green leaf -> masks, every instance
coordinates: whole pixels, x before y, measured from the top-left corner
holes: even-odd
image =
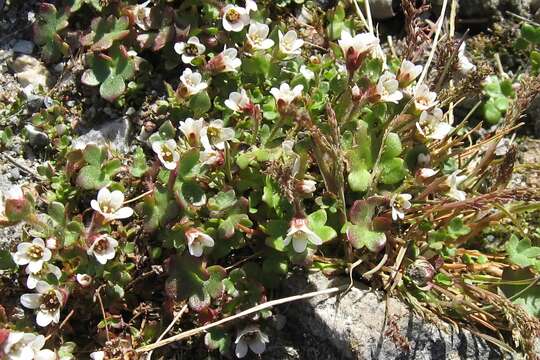
[[[91,32],[81,38],[81,44],[84,46],[90,46],[90,50],[95,51],[101,51],[109,49],[113,44],[114,41],[122,39],[128,35],[129,35],[129,19],[126,15],[116,19],[112,14],[108,18],[95,18],[91,24]]]
[[[379,252],[384,246],[386,242],[386,235],[382,232],[378,232],[370,230],[367,226],[363,225],[355,225],[351,223],[346,223],[346,231],[347,237],[350,242],[355,249],[360,249],[364,247],[364,246],[373,252]]]
[[[520,305],[531,315],[536,317],[540,317],[540,287],[538,284],[529,288],[525,291],[523,291],[529,284],[525,283],[525,284],[516,285],[506,283],[508,284],[501,285],[500,287],[506,297],[512,297],[514,298],[513,302]],[[535,274],[526,269],[513,270],[510,268],[505,268],[502,277],[503,282],[507,282],[518,281],[522,282],[527,280],[534,281]],[[515,295],[519,295],[516,298]]]
[[[371,180],[372,180],[370,172],[364,168],[360,168],[348,174],[348,182],[350,187],[352,191],[357,192],[363,192],[367,190],[371,184]]]
[[[385,140],[382,156],[383,159],[389,159],[397,157],[401,154],[402,150],[402,145],[398,134],[394,133],[389,133]]]
[[[501,119],[502,117],[502,113],[497,107],[494,100],[491,98],[484,103],[483,108],[483,113],[485,118],[488,122],[488,123],[493,125],[498,123]]]
[[[454,240],[462,236],[469,234],[471,230],[469,226],[464,225],[462,218],[456,217],[449,222],[447,229],[448,231],[448,235]]]
[[[106,150],[102,148],[95,144],[88,144],[85,148],[83,154],[84,159],[88,164],[92,165],[101,166],[101,165],[107,158],[107,154]]]
[[[98,190],[106,186],[110,183],[110,180],[106,178],[102,172],[100,167],[92,165],[87,165],[80,170],[76,180],[77,185],[86,190]]]
[[[189,107],[194,113],[195,117],[199,117],[206,113],[211,107],[211,101],[207,92],[203,91],[196,94],[191,97],[189,103]]]
[[[509,240],[506,245],[506,249],[510,262],[519,266],[523,267],[536,266],[539,262],[538,258],[540,253],[540,247],[532,247],[530,240],[525,238],[520,240],[516,235],[512,234]]]
[[[400,158],[394,158],[381,161],[380,165],[381,167],[381,175],[380,180],[383,184],[388,185],[393,185],[398,183],[402,181],[406,175],[407,171],[404,165],[404,160]]]
[[[212,328],[206,333],[204,340],[206,346],[211,350],[219,350],[220,354],[224,355],[228,353],[231,342],[231,338],[229,334],[220,328]]]
[[[77,221],[70,221],[66,226],[66,228],[64,232],[64,244],[62,244],[66,247],[69,247],[77,243],[80,237],[84,230],[84,227],[82,223]]]
[[[102,166],[101,170],[104,175],[109,178],[113,177],[115,175],[121,171],[122,162],[118,159],[114,159],[112,160],[107,162]]]
[[[189,307],[197,312],[206,309],[210,304],[211,299],[210,295],[204,286],[205,282],[209,279],[209,275],[205,270],[201,259],[186,255],[183,256],[176,256],[171,267],[169,278],[166,281],[166,288],[168,293],[177,298],[188,300]]]
[[[17,265],[14,262],[12,258],[11,253],[7,250],[0,250],[0,270],[13,270],[17,269]]]
[[[112,102],[121,95],[122,95],[126,88],[124,80],[122,77],[115,75],[111,75],[101,84],[100,89],[100,95],[105,99]]]
[[[36,20],[33,26],[34,40],[35,43],[42,46],[42,56],[45,61],[50,62],[54,62],[60,59],[60,57],[68,55],[69,51],[69,46],[62,38],[60,34],[69,24],[68,20],[69,16],[69,12],[67,11],[58,12],[54,5],[47,3],[41,3],[39,7],[39,11],[36,17]]]
[[[130,172],[133,176],[138,178],[143,176],[148,170],[149,168],[146,162],[146,158],[144,152],[139,146],[135,151],[133,161],[133,163],[131,167]]]
[[[309,224],[314,227],[320,226],[324,226],[326,223],[327,219],[327,215],[325,209],[321,209],[317,211],[312,213],[308,216]]]
[[[269,57],[265,54],[257,54],[249,58],[243,59],[242,64],[242,69],[246,74],[257,75],[265,75],[269,73],[271,63]]]
[[[266,245],[276,250],[281,251],[285,251],[285,247],[283,243],[284,237],[288,230],[289,226],[288,222],[284,220],[270,220],[265,227],[265,232],[269,235],[266,239]]]
[[[53,202],[49,204],[48,211],[49,216],[60,225],[64,225],[66,221],[65,213],[65,209],[63,204],[58,202]]]
[[[205,192],[197,182],[192,180],[187,180],[182,182],[181,189],[182,197],[191,205],[201,206],[204,205],[206,198]]]
[[[537,27],[527,23],[524,23],[521,28],[521,33],[522,37],[526,39],[528,41],[534,44],[540,44],[540,27]]]
[[[179,171],[179,175],[183,178],[189,177],[191,175],[192,171],[199,162],[200,152],[199,150],[194,148],[182,154],[180,160]]]
[[[250,228],[253,224],[249,218],[246,214],[231,214],[224,220],[219,224],[218,230],[220,237],[224,239],[229,239],[234,235],[236,227],[239,224],[243,225]]]
[[[209,210],[214,211],[222,211],[233,206],[237,201],[234,189],[232,189],[226,192],[220,192],[213,197],[209,199],[207,206]]]
[[[157,185],[155,190],[151,196],[145,197],[143,208],[145,216],[145,231],[152,232],[172,219],[177,215],[179,210],[176,202],[169,193],[167,189],[160,185]]]

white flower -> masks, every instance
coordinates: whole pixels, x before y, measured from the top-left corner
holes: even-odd
[[[225,48],[222,52],[210,60],[207,65],[207,69],[214,73],[229,72],[237,72],[237,68],[241,67],[241,60],[237,57],[238,51],[234,48]]]
[[[305,42],[301,39],[298,39],[298,36],[295,30],[289,30],[285,35],[280,31],[278,31],[279,45],[279,49],[281,53],[287,56],[300,55],[301,53],[301,48]]]
[[[323,240],[308,227],[308,218],[293,218],[290,224],[288,232],[283,242],[286,247],[292,240],[294,250],[298,253],[304,252],[307,246],[308,242],[312,243],[314,245],[321,245]]]
[[[365,56],[376,50],[379,44],[379,39],[370,33],[362,33],[353,37],[347,30],[342,30],[341,35],[341,39],[337,41],[341,48],[346,61],[347,70],[352,72],[359,68]]]
[[[257,325],[251,325],[238,332],[235,342],[235,354],[237,358],[243,358],[247,353],[249,348],[254,353],[258,355],[262,354],[266,350],[266,345],[269,341],[268,335],[261,331]]]
[[[87,274],[76,274],[76,279],[79,284],[83,287],[85,287],[89,286],[92,282],[92,280],[93,280],[91,276]]]
[[[248,43],[253,49],[258,50],[266,50],[270,48],[274,45],[274,41],[267,38],[269,33],[269,29],[268,25],[262,23],[252,22],[249,27],[248,32],[246,35]]]
[[[241,88],[240,92],[233,92],[229,94],[229,98],[225,101],[225,105],[232,110],[236,112],[242,112],[252,104],[245,90]]]
[[[58,323],[60,318],[60,311],[63,301],[63,296],[60,291],[47,283],[43,281],[38,281],[36,288],[37,293],[27,294],[23,294],[20,299],[22,305],[27,308],[35,310],[37,314],[36,319],[37,324],[42,327],[48,326],[51,322]]]
[[[192,72],[191,68],[186,68],[181,75],[180,79],[182,83],[185,88],[185,95],[190,96],[197,94],[202,91],[206,89],[208,85],[206,82],[202,81],[202,75],[197,72]]]
[[[269,91],[274,97],[277,103],[283,102],[284,105],[289,105],[297,98],[302,94],[303,89],[303,85],[296,85],[292,90],[288,83],[282,83],[279,88],[273,88]]]
[[[58,279],[60,279],[62,275],[62,272],[59,267],[56,266],[49,263],[44,263],[42,269],[37,272],[31,272],[30,267],[26,267],[25,271],[28,276],[26,284],[28,289],[34,289],[37,285],[38,281],[42,280],[46,280],[48,274],[52,274]]]
[[[150,30],[150,26],[147,24],[145,20],[149,18],[151,10],[152,9],[147,6],[151,3],[151,0],[147,0],[147,1],[141,4],[135,5],[133,8],[133,12],[135,19],[135,24],[143,30],[147,31]]]
[[[185,233],[186,238],[188,242],[188,246],[189,252],[192,256],[199,257],[203,254],[204,247],[214,247],[214,240],[208,235],[199,230],[194,228],[189,228]]]
[[[384,72],[381,76],[378,81],[376,89],[377,94],[383,102],[387,102],[398,103],[403,97],[403,95],[399,89],[399,83],[396,79],[394,74],[389,72]]]
[[[423,69],[423,65],[416,65],[410,61],[404,60],[401,65],[397,79],[402,87],[405,87],[416,79],[421,73]]]
[[[459,48],[458,53],[458,68],[461,72],[465,74],[476,69],[476,67],[468,58],[465,54],[465,49],[466,45],[463,41]]]
[[[90,247],[87,251],[87,255],[93,255],[99,263],[104,264],[109,260],[112,260],[115,256],[115,249],[118,245],[118,241],[106,234],[102,234],[97,236]]]
[[[40,238],[34,238],[32,242],[33,243],[25,242],[18,244],[16,253],[12,253],[13,261],[18,265],[28,265],[29,271],[35,273],[41,271],[44,263],[45,262],[50,260],[52,255],[51,251],[45,246],[45,242]]]
[[[456,175],[460,172],[457,170],[448,176],[445,182],[449,189],[447,195],[455,200],[462,201],[466,199],[466,192],[458,189],[459,185],[468,177],[465,175]]]
[[[223,8],[223,28],[227,31],[240,32],[244,27],[248,25],[250,21],[249,12],[247,9],[235,5],[229,4]]]
[[[174,45],[174,49],[181,57],[182,61],[186,64],[191,64],[192,60],[198,56],[204,54],[206,48],[200,41],[196,36],[192,36],[185,42],[179,42]]]
[[[301,65],[300,70],[300,72],[305,79],[309,81],[310,81],[315,78],[315,74],[312,70],[308,69],[305,65]]]
[[[97,351],[90,353],[90,358],[93,360],[104,360],[105,358],[105,352],[103,351]]]
[[[123,219],[131,217],[133,214],[133,210],[129,207],[122,207],[124,200],[124,195],[121,191],[117,190],[110,192],[108,188],[104,187],[105,188],[100,189],[97,195],[97,200],[91,200],[91,207],[105,218],[105,221],[111,221],[117,219]]]
[[[420,116],[419,122],[416,123],[417,128],[420,133],[424,136],[429,139],[436,140],[442,140],[455,128],[448,123],[444,121],[443,116],[444,118],[443,112],[440,108],[436,108],[431,111],[423,111]]]
[[[354,52],[357,56],[372,51],[379,43],[379,39],[370,33],[364,33],[358,34],[353,37],[348,30],[342,30],[341,34],[341,38],[338,43],[346,57],[347,53]]]
[[[298,182],[296,188],[299,192],[306,194],[310,194],[316,191],[316,182],[312,180],[307,180],[303,179]],[[296,165],[296,160],[295,163]]]
[[[257,11],[258,9],[258,7],[255,1],[253,0],[246,0],[245,3],[245,9],[249,12],[253,11]]]
[[[411,205],[410,199],[411,200],[413,196],[407,193],[403,193],[401,194],[395,194],[391,199],[390,204],[392,211],[392,219],[395,221],[399,219],[404,219],[405,213],[404,215],[404,210],[410,209]]]
[[[179,152],[177,150],[177,144],[174,139],[170,139],[165,141],[156,141],[152,143],[152,147],[153,151],[157,154],[159,159],[165,168],[169,170],[173,170],[176,169],[180,156]]]
[[[211,166],[216,165],[223,163],[224,159],[222,152],[218,151],[211,147],[205,147],[203,151],[200,152],[200,157],[202,164]]]
[[[14,331],[10,331],[8,337],[3,344],[3,348],[0,352],[4,354],[6,360],[57,360],[56,354],[53,351],[41,348],[45,345],[45,338],[42,334],[37,336],[31,333],[26,333]]]
[[[201,142],[204,148],[208,149],[212,147],[212,145],[221,150],[225,149],[224,142],[233,139],[235,136],[235,132],[233,128],[225,127],[222,119],[216,119],[216,120],[212,120],[208,126],[202,129],[201,134]]]
[[[437,104],[436,98],[438,94],[430,91],[427,85],[423,84],[420,84],[416,86],[414,93],[414,102],[417,109],[421,111],[429,109]]]
[[[194,118],[186,118],[186,120],[179,123],[179,128],[186,138],[189,143],[193,146],[198,145],[200,141],[202,129],[207,125],[202,117],[197,120],[192,119]]]

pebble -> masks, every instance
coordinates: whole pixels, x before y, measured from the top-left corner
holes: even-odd
[[[31,85],[36,89],[40,87],[46,89],[51,77],[49,72],[41,61],[29,55],[22,55],[7,63],[9,67],[14,73],[19,83],[24,87]]]
[[[30,145],[34,147],[41,148],[47,146],[49,143],[49,137],[43,132],[38,129],[32,125],[28,124],[25,128],[29,142]]]
[[[9,178],[12,180],[17,180],[21,179],[21,175],[19,169],[14,167],[15,168],[10,169],[9,172]]]
[[[15,44],[13,46],[13,50],[14,52],[23,54],[30,55],[33,53],[34,45],[34,43],[30,41],[26,40],[17,40]]]

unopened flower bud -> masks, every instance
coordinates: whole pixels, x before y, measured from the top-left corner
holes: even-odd
[[[316,191],[316,182],[312,180],[307,180],[303,179],[305,180],[299,180],[296,184],[296,190],[301,193],[306,194],[310,194]]]
[[[4,209],[5,215],[9,221],[14,222],[19,222],[25,220],[32,213],[33,209],[31,201],[25,196],[22,190],[19,186],[15,186],[4,193]]]
[[[431,286],[431,281],[435,275],[436,271],[432,264],[428,261],[424,259],[418,259],[410,265],[407,269],[407,274],[411,279],[414,284],[419,288],[428,290]]]

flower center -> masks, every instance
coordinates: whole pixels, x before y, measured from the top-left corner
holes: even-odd
[[[99,239],[94,247],[94,251],[98,253],[102,253],[105,252],[108,247],[108,241],[105,239]]]
[[[101,209],[103,213],[110,213],[114,212],[114,209],[112,205],[108,202],[103,202],[105,203],[100,204]]]
[[[162,153],[163,159],[167,162],[171,162],[174,160],[173,153],[168,147],[163,147],[162,149]]]
[[[187,55],[194,56],[198,55],[198,49],[196,45],[194,44],[187,44],[184,49],[184,51]]]
[[[43,254],[43,248],[37,245],[32,245],[27,251],[27,256],[29,257],[33,260],[38,260],[42,258]]]
[[[219,128],[215,127],[208,127],[207,132],[208,137],[212,140],[218,139],[220,135],[221,132]]]
[[[236,10],[234,9],[230,9],[227,13],[225,17],[230,22],[235,22],[239,21],[240,17],[240,13]]]
[[[60,303],[57,296],[56,292],[53,290],[49,290],[48,292],[42,295],[41,300],[41,304],[40,309],[52,312],[59,308],[60,307]]]

